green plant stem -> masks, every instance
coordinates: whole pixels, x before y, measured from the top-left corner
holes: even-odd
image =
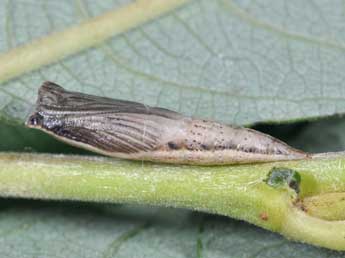
[[[325,193],[345,192],[345,154],[321,157],[309,160],[230,166],[203,167],[146,163],[96,157],[34,154],[0,153],[0,196],[47,199],[60,199],[106,202],[147,204],[154,205],[180,207],[220,214],[244,220],[264,228],[278,232],[292,239],[338,250],[345,250],[345,221],[326,220],[312,216],[298,207],[288,190],[270,187],[263,181],[272,167],[286,167],[296,170],[301,176],[301,189],[300,198],[321,196]]]
[[[42,38],[35,40],[29,44],[12,49],[6,53],[0,55],[0,83],[1,83],[25,73],[39,68],[43,66],[57,61],[83,50],[96,45],[113,36],[124,32],[157,17],[174,9],[189,1],[190,0],[137,0],[118,9],[113,10],[60,32],[57,32]]]

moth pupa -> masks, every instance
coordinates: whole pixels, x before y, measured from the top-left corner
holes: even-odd
[[[190,118],[179,113],[162,108],[149,106],[134,102],[95,96],[66,90],[57,84],[50,82],[45,82],[39,89],[35,112],[25,121],[28,127],[40,129],[69,144],[109,156],[127,159],[172,163],[202,165],[217,165],[247,163],[302,159],[309,157],[307,153],[293,148],[281,141],[270,136],[251,129],[218,123],[213,121]]]

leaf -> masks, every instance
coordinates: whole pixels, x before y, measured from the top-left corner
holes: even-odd
[[[330,257],[344,257],[339,253],[291,242],[277,235],[255,227],[250,227],[245,223],[222,217],[173,209],[152,208],[148,209],[138,206],[99,205],[79,203],[43,202],[32,202],[13,200],[11,201],[2,201],[2,209],[0,226],[1,230],[1,254],[5,257],[99,257],[172,257],[176,258],[193,257],[227,257],[231,258],[252,257],[313,257],[317,258]]]
[[[282,1],[234,1],[226,0],[210,1],[195,1],[180,9],[110,40],[101,45],[0,85],[0,115],[3,120],[22,122],[32,108],[39,85],[45,80],[53,80],[69,89],[88,93],[138,101],[168,108],[190,115],[243,124],[265,121],[277,121],[298,120],[344,112],[345,107],[343,86],[344,50],[342,27],[344,18],[341,3],[334,2]],[[19,201],[1,199],[2,208],[0,227],[1,236],[0,240],[1,252],[5,257],[108,257],[235,257],[345,257],[343,254],[289,241],[275,234],[235,220],[182,210],[70,203]],[[111,9],[126,5],[131,1],[48,1],[0,1],[0,46],[3,52],[55,31],[63,30],[70,26]],[[0,124],[0,150],[19,150],[22,146],[48,152],[59,151],[48,138],[41,143],[43,135],[19,128]],[[312,151],[317,134],[304,144],[304,137],[296,140],[297,145],[305,144]],[[14,139],[20,130],[21,140]]]
[[[117,98],[134,100],[172,109],[186,114],[241,124],[267,120],[278,121],[300,119],[329,115],[345,111],[344,93],[342,86],[344,64],[342,56],[344,47],[338,25],[344,19],[336,3],[326,4],[319,3],[314,5],[308,2],[290,2],[285,5],[285,1],[257,2],[234,2],[229,0],[207,1],[194,1],[180,9],[110,40],[101,45],[9,82],[1,85],[0,106],[3,116],[11,120],[16,119],[22,121],[35,101],[37,88],[45,80],[52,80],[63,85],[68,89]],[[38,4],[29,1],[1,2],[3,32],[0,50],[4,51],[52,32],[64,29],[78,22],[103,13],[111,8],[125,5],[129,2],[105,1],[101,4],[90,1],[64,2],[60,4],[53,2]]]

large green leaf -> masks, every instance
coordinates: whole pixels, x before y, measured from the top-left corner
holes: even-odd
[[[241,124],[267,120],[279,121],[328,115],[345,111],[344,92],[342,85],[345,64],[343,56],[344,48],[343,29],[344,19],[341,2],[277,1],[234,1],[226,0],[210,1],[204,0],[191,2],[178,10],[112,39],[99,46],[4,84],[0,88],[0,109],[6,118],[23,120],[34,102],[37,89],[43,80],[53,80],[70,89],[89,93],[139,101],[168,108],[192,115]],[[93,1],[41,1],[0,1],[1,32],[0,39],[0,51],[5,51],[57,30],[61,30],[82,20],[98,15],[111,8],[126,5],[131,1],[104,1],[100,3]]]
[[[72,90],[138,101],[169,108],[190,115],[243,124],[265,121],[299,120],[345,112],[343,83],[344,57],[344,25],[343,6],[341,2],[295,1],[233,1],[227,0],[209,1],[195,1],[154,21],[112,39],[99,46],[22,76],[0,85],[0,113],[3,120],[22,122],[32,108],[39,85],[45,80],[53,80]],[[1,199],[0,204],[2,208],[0,224],[0,255],[6,257],[235,257],[345,257],[344,254],[288,241],[280,236],[244,223],[226,218],[182,210],[73,203],[39,202]],[[125,5],[131,1],[61,1],[0,1],[0,51],[4,52],[12,48],[102,13],[110,9]],[[307,125],[303,129],[282,131],[279,127],[277,135],[296,145],[311,151],[340,149],[345,146],[342,134],[343,121],[339,119],[332,123],[328,121]],[[64,152],[75,151],[57,143],[39,132],[34,132],[2,122],[0,126],[0,150],[30,150],[52,152]],[[323,142],[319,141],[321,131]]]
[[[233,258],[260,257],[313,257],[317,258],[330,257],[344,257],[341,253],[290,242],[282,237],[255,227],[249,226],[245,223],[222,217],[171,209],[145,208],[138,206],[116,206],[75,203],[63,204],[55,202],[48,203],[40,202],[31,203],[20,201],[2,201],[3,209],[0,222],[1,234],[0,240],[2,257],[103,257],[153,257],[179,258],[192,257],[229,257]]]

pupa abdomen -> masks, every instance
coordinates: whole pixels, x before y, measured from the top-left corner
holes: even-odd
[[[295,149],[280,141],[268,135],[249,129],[228,125],[206,120],[193,119],[167,109],[152,107],[134,102],[117,100],[74,92],[70,92],[51,82],[46,82],[40,87],[35,111],[25,123],[29,127],[40,129],[67,143],[109,156],[129,159],[173,163],[201,165],[216,165],[263,162],[283,160],[302,159],[309,156],[305,153]]]

